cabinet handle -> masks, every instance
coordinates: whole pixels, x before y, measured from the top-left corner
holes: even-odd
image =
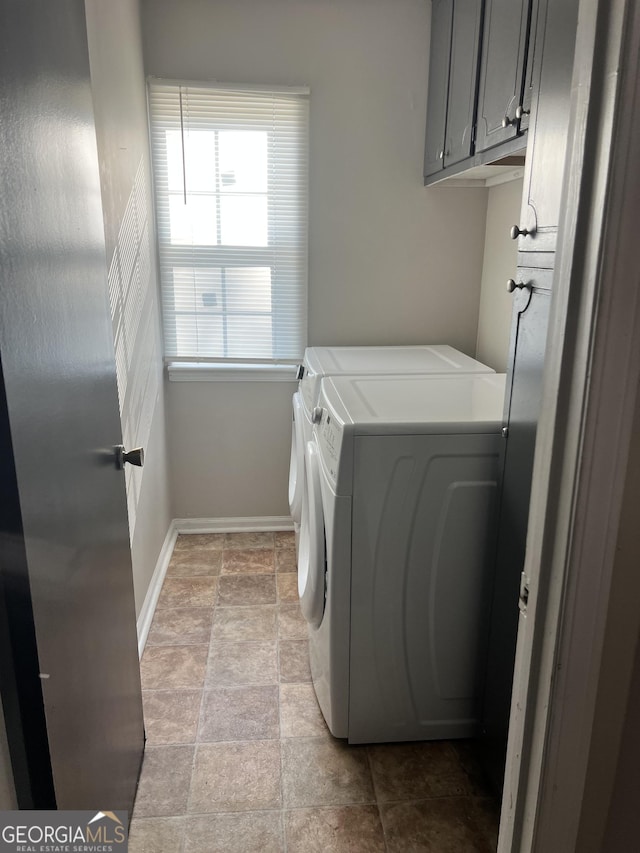
[[[443,158],[444,160],[444,150],[441,150],[438,155],[438,158],[442,160]]]
[[[531,289],[531,284],[523,282],[517,282],[513,279],[508,279],[506,287],[508,293],[513,293],[517,289]]]
[[[517,123],[517,119],[510,119],[508,115],[505,115],[503,119],[502,120],[502,128],[506,128],[512,125],[516,125]]]
[[[516,119],[520,120],[523,116],[528,115],[530,115],[530,110],[526,110],[522,105],[519,105],[516,109],[515,113]]]
[[[517,225],[513,225],[510,231],[510,236],[512,240],[516,240],[520,236],[526,236],[534,233],[534,229],[529,230],[527,229],[520,229]]]

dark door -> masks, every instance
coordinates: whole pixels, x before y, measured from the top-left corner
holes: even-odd
[[[486,0],[478,104],[476,151],[483,151],[516,136],[518,131],[517,107],[522,105],[522,94],[526,60],[529,23],[530,0]]]
[[[552,270],[519,269],[517,279],[527,287],[515,291],[507,389],[505,420],[508,425],[502,453],[502,487],[500,504],[496,567],[483,716],[483,733],[486,740],[490,760],[488,768],[497,786],[501,784],[510,710],[510,701],[518,621],[518,605],[520,578],[524,562],[530,492],[537,423],[539,419],[544,359],[550,302]]]
[[[473,130],[477,83],[479,46],[482,21],[482,0],[455,0],[454,5],[449,84],[445,138],[444,167],[450,166],[470,156],[473,152]]]
[[[453,12],[453,0],[433,0],[432,4],[427,113],[424,172],[425,178],[441,170],[444,166],[444,154],[450,55]]]
[[[20,807],[131,809],[143,747],[143,726],[124,477],[115,467],[113,447],[121,442],[113,349],[107,295],[103,226],[83,0],[4,0],[0,13],[0,352],[3,382],[0,418],[3,464],[0,565],[4,605],[12,616],[0,636],[2,691]]]

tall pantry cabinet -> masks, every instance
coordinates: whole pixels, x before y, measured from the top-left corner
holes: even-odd
[[[511,236],[518,241],[518,265],[516,277],[506,285],[514,295],[503,434],[502,485],[499,515],[495,578],[483,714],[483,731],[488,757],[487,768],[497,784],[502,781],[509,718],[519,607],[526,608],[528,591],[522,574],[525,554],[530,491],[537,424],[540,412],[543,366],[555,263],[555,253],[561,210],[560,203],[569,125],[570,97],[578,6],[578,0],[540,0],[536,15],[535,60],[531,73],[533,90],[520,221],[512,227]]]

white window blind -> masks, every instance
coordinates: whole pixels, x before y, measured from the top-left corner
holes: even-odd
[[[306,339],[307,271],[308,91],[180,84],[166,81],[150,81],[149,96],[166,358],[170,361],[288,362],[301,359]]]

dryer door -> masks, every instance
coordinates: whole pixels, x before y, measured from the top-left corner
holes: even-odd
[[[325,527],[321,488],[321,471],[318,448],[315,441],[308,441],[306,447],[305,457],[306,475],[306,487],[303,500],[298,567],[298,588],[302,613],[309,624],[313,627],[318,627],[322,620],[325,604],[325,583],[326,561]]]
[[[301,520],[302,506],[305,480],[304,471],[304,445],[303,422],[304,414],[302,410],[303,403],[301,395],[298,390],[293,396],[293,412],[289,480],[289,490],[288,495],[291,515],[295,523],[299,524]]]

